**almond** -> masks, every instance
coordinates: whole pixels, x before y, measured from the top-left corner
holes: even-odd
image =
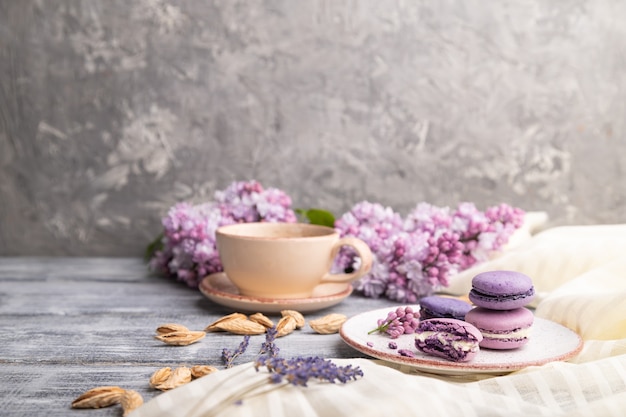
[[[295,330],[297,326],[297,321],[292,315],[288,315],[281,318],[276,327],[277,332],[276,337],[281,337],[291,333]]]
[[[170,367],[165,367],[159,369],[153,373],[150,379],[149,383],[151,388],[156,388],[167,381],[171,375],[172,371]]]
[[[262,325],[267,328],[271,328],[275,326],[274,325],[273,321],[266,316],[261,313],[255,313],[249,317],[249,321],[250,320],[257,323]]]
[[[185,346],[196,342],[200,340],[205,337],[206,333],[203,331],[175,331],[169,333],[157,335],[155,338],[169,345],[181,346]]]
[[[305,320],[303,316],[300,312],[293,310],[283,310],[282,309],[281,314],[283,317],[290,316],[294,318],[296,322],[296,327],[299,329],[305,326]]]
[[[212,366],[206,365],[196,365],[191,367],[191,372],[192,378],[199,378],[214,372],[218,371],[218,368]]]
[[[155,388],[163,391],[172,389],[185,384],[191,381],[192,377],[190,368],[186,367],[179,367],[174,370],[165,381],[154,387]]]
[[[247,316],[241,313],[236,312],[229,315],[225,316],[222,317],[210,324],[204,329],[207,332],[223,330],[217,326],[225,322],[236,319],[247,319]]]
[[[71,404],[72,408],[93,408],[91,409],[106,407],[113,405],[118,404],[123,393],[125,390],[117,386],[101,386],[88,390],[75,399]]]
[[[188,332],[189,330],[188,328],[182,325],[174,323],[166,323],[168,324],[163,324],[159,326],[156,330],[156,333],[160,335],[165,334],[182,331],[183,332]]]
[[[143,404],[143,399],[141,395],[137,391],[131,390],[125,390],[121,397],[120,401],[123,411],[123,416],[125,417],[134,410],[139,407]]]
[[[347,319],[345,315],[334,313],[332,313],[321,318],[314,320],[309,321],[310,327],[315,331],[320,334],[330,334],[337,333],[343,324]]]
[[[229,320],[220,322],[216,324],[215,328],[221,330],[236,334],[243,335],[253,335],[262,334],[266,332],[266,327],[258,323],[251,321],[247,319],[239,318]]]

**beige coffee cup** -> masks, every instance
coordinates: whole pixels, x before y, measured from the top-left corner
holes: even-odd
[[[333,228],[302,223],[239,223],[218,228],[216,235],[217,248],[226,275],[238,288],[242,295],[267,298],[303,298],[310,297],[315,287],[323,283],[348,283],[368,273],[372,265],[372,254],[367,244],[358,238],[350,237],[341,238]],[[351,246],[361,259],[360,268],[354,272],[334,274],[330,272],[335,257],[342,246]]]

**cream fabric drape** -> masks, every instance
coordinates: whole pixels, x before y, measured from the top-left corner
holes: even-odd
[[[472,376],[462,377],[434,376],[416,372],[410,368],[367,359],[335,360],[340,365],[352,364],[360,366],[365,374],[363,378],[345,385],[313,384],[306,388],[286,387],[247,399],[240,404],[226,407],[220,415],[237,416],[370,416],[392,415],[413,416],[626,416],[626,258],[626,225],[561,227],[545,230],[508,249],[502,256],[456,276],[447,291],[459,295],[466,294],[471,286],[471,278],[480,271],[499,269],[519,270],[532,277],[538,293],[535,315],[563,324],[578,332],[586,342],[582,352],[569,362],[558,362],[530,368],[503,376]],[[263,382],[267,374],[255,372],[250,364],[246,364],[201,378],[189,384],[158,396],[131,414],[132,417],[184,416],[193,417],[208,415],[244,386],[258,380]]]

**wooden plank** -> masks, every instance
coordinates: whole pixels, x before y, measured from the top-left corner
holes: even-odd
[[[81,411],[69,411],[70,401],[85,390],[101,385],[117,385],[137,390],[147,399],[157,393],[149,389],[147,381],[152,372],[161,367],[202,364],[222,367],[221,353],[223,348],[236,349],[243,337],[224,333],[211,333],[198,343],[183,347],[167,346],[153,338],[156,326],[170,322],[182,323],[193,330],[202,330],[211,322],[234,310],[211,303],[201,293],[171,279],[152,276],[141,259],[131,258],[0,258],[0,384],[0,408],[2,416],[68,416]],[[284,357],[318,355],[329,358],[365,357],[344,343],[338,335],[317,335],[308,326],[276,341]],[[334,311],[351,316],[359,312],[394,305],[389,300],[374,300],[353,295],[339,305],[305,316],[309,321]],[[254,360],[264,337],[254,335],[246,353],[239,358],[237,364]],[[89,416],[120,416],[120,409],[90,410]],[[279,314],[271,316],[277,321]]]
[[[142,259],[136,258],[64,258],[40,257],[36,258],[26,257],[6,257],[0,259],[0,282],[7,280],[38,280],[62,278],[67,279],[89,279],[109,281],[122,280],[144,280],[151,278],[146,264]]]
[[[1,362],[28,362],[35,359],[38,363],[68,363],[98,364],[107,363],[129,363],[163,365],[171,363],[192,363],[197,362],[219,366],[222,348],[235,349],[242,340],[242,336],[221,332],[208,333],[205,338],[189,346],[169,346],[153,338],[157,325],[169,322],[178,322],[194,330],[203,330],[211,321],[198,316],[153,316],[149,317],[116,315],[70,316],[55,317],[45,316],[17,316],[11,317],[3,315],[9,321],[19,325],[3,329]],[[285,355],[322,355],[328,357],[342,357],[351,352],[337,335],[317,335],[308,326],[276,341]],[[264,339],[263,335],[252,336],[250,349],[258,348]]]
[[[60,417],[83,416],[96,417],[121,416],[121,408],[117,406],[94,410],[79,410],[71,408],[71,402],[83,392],[96,386],[114,385],[138,391],[146,402],[161,392],[149,387],[149,378],[152,372],[152,367],[137,365],[132,366],[122,365],[64,365],[35,364],[2,364],[0,368],[2,373],[2,382],[0,386],[0,413],[3,417],[34,416]]]

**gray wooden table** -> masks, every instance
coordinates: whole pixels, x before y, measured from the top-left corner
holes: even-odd
[[[94,410],[74,410],[70,408],[71,401],[87,389],[103,385],[115,385],[140,392],[146,402],[161,392],[149,388],[148,378],[158,367],[206,364],[222,368],[221,353],[223,348],[235,349],[242,340],[241,336],[222,333],[211,333],[198,343],[183,347],[168,346],[153,338],[158,325],[173,322],[183,324],[193,330],[203,330],[210,322],[234,310],[213,303],[201,294],[171,279],[151,275],[140,258],[0,258],[0,416],[121,416],[121,409],[117,407]],[[277,344],[285,357],[300,355],[318,355],[328,358],[365,357],[344,343],[338,335],[317,335],[308,326],[279,340]],[[353,295],[336,306],[306,315],[309,320],[334,312],[350,316],[362,311],[396,305],[388,300],[375,300]],[[252,360],[264,336],[254,336],[247,351],[236,363]]]

